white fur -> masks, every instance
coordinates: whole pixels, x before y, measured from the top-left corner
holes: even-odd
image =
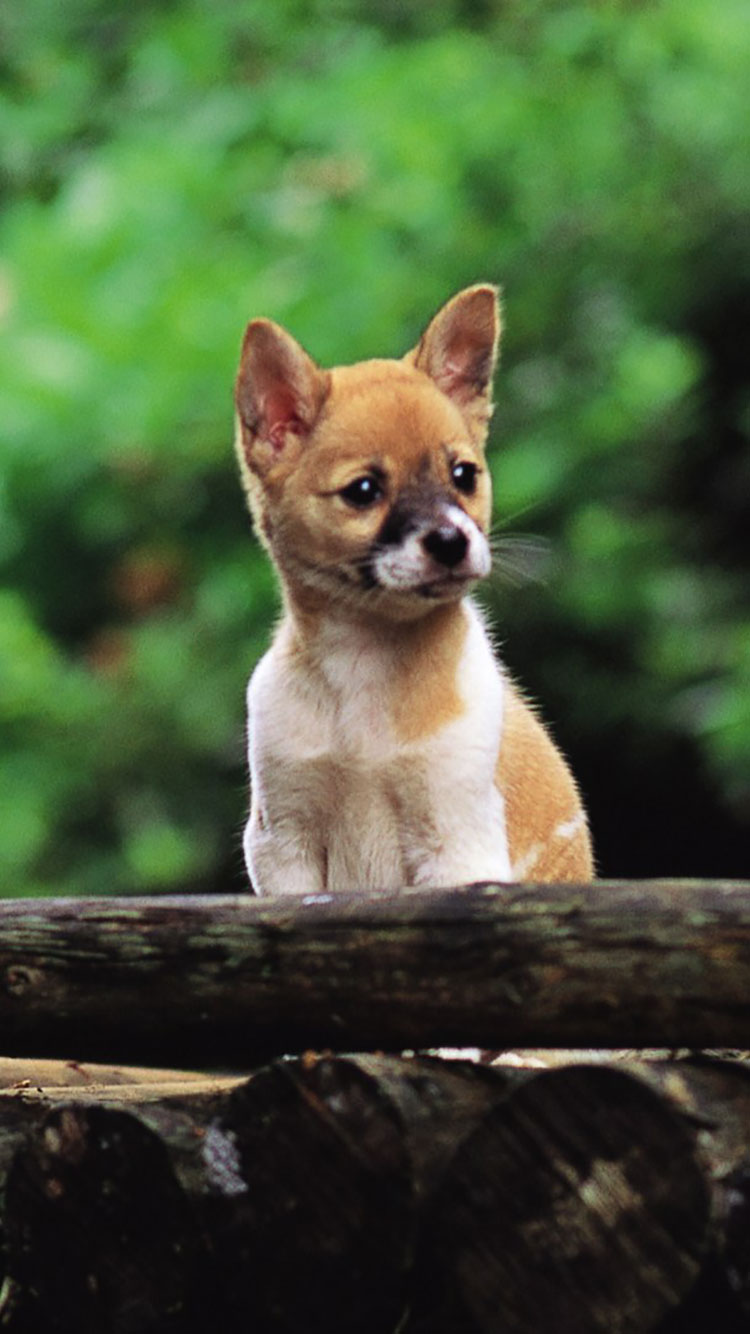
[[[386,548],[378,554],[374,563],[375,574],[380,585],[393,591],[410,591],[428,581],[448,583],[455,579],[475,581],[488,575],[491,565],[491,555],[487,538],[468,514],[456,505],[445,505],[435,510],[428,523],[417,529],[396,546]],[[466,555],[454,571],[449,571],[431,558],[424,547],[424,534],[438,522],[454,525],[467,539]]]
[[[545,851],[545,842],[537,841],[530,846],[523,856],[516,860],[512,867],[512,877],[514,881],[520,882],[528,878],[530,874]]]
[[[552,838],[560,838],[564,840],[571,840],[586,824],[586,817],[583,810],[579,810],[570,820],[560,823],[553,832]]]
[[[408,743],[395,736],[388,713],[395,647],[376,636],[365,639],[360,628],[335,619],[327,622],[314,656],[304,658],[293,650],[291,625],[285,620],[274,643],[255,670],[248,688],[249,750],[252,805],[243,840],[247,867],[257,894],[392,890],[416,884],[447,886],[484,880],[509,881],[511,876],[503,799],[493,783],[501,737],[504,683],[479,614],[468,599],[462,605],[468,624],[458,675],[458,691],[465,707],[461,715],[427,737]]]

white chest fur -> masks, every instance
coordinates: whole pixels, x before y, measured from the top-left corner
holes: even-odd
[[[314,666],[291,647],[290,627],[284,626],[251,678],[248,690],[249,749],[252,807],[244,838],[246,861],[256,892],[263,894],[389,890],[408,885],[452,885],[480,880],[510,880],[510,871],[503,802],[494,780],[501,738],[504,683],[478,612],[469,601],[462,605],[468,627],[458,666],[457,692],[462,709],[448,721],[410,741],[399,739],[391,718],[391,700],[397,642],[363,641],[361,631],[341,626],[329,628],[329,643],[317,646]]]

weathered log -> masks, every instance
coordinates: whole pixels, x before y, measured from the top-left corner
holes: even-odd
[[[215,1308],[210,1242],[201,1231],[191,1195],[216,1189],[200,1153],[213,1122],[239,1077],[210,1078],[186,1072],[87,1066],[70,1063],[1,1061],[0,1081],[10,1085],[0,1091],[0,1179],[5,1184],[4,1234],[7,1271],[0,1301],[0,1324],[12,1334],[37,1334],[41,1329],[72,1334],[77,1331],[188,1334],[205,1328],[204,1315]]]
[[[0,1056],[0,1091],[7,1090],[16,1093],[43,1091],[51,1096],[55,1090],[75,1089],[95,1093],[102,1088],[108,1090],[119,1088],[129,1092],[138,1086],[171,1087],[173,1091],[179,1091],[187,1086],[205,1087],[212,1077],[203,1072],[138,1066],[107,1065],[69,1060],[51,1060]],[[230,1083],[233,1077],[225,1076]]]
[[[487,1113],[459,1147],[426,1213],[419,1269],[420,1279],[409,1334],[620,1334],[643,1334],[680,1302],[696,1280],[711,1239],[710,1193],[694,1136],[684,1119],[642,1081],[613,1068],[578,1066],[536,1074]]]
[[[211,1101],[174,1093],[154,1106],[132,1089],[139,1119],[115,1105],[69,1104],[49,1112],[17,1152],[8,1177],[6,1207],[9,1277],[2,1316],[11,1334],[29,1325],[56,1331],[185,1331],[203,1329],[208,1306],[214,1326],[232,1330],[388,1333],[402,1317],[407,1302],[421,1194],[482,1111],[516,1078],[467,1064],[379,1057],[309,1058],[279,1062]]]
[[[2,1323],[12,1332],[36,1328],[50,1334],[105,1334],[109,1331],[130,1330],[135,1334],[192,1334],[209,1315],[212,1294],[206,1286],[210,1271],[207,1248],[186,1196],[177,1181],[161,1139],[131,1114],[100,1107],[68,1106],[51,1113],[16,1156],[7,1180],[5,1218],[8,1264],[3,1300]]]
[[[660,1330],[660,1334],[692,1334],[695,1329],[720,1329],[722,1334],[738,1334],[750,1325],[750,1068],[745,1061],[719,1060],[696,1056],[688,1061],[635,1064],[630,1068],[657,1090],[694,1126],[711,1189],[714,1243],[696,1287]]]
[[[409,1301],[411,1277],[422,1200],[457,1145],[485,1109],[503,1094],[513,1078],[463,1063],[364,1056],[281,1060],[261,1071],[231,1095],[218,1127],[237,1149],[236,1169],[247,1190],[220,1236],[214,1225],[215,1249],[221,1263],[219,1287],[233,1299],[228,1314],[230,1328],[245,1328],[243,1321],[270,1334],[304,1331],[338,1334],[389,1334],[400,1324]]]
[[[68,1062],[0,1060],[0,1184],[4,1181],[15,1153],[31,1132],[45,1121],[50,1112],[73,1100],[81,1106],[101,1106],[134,1113],[166,1142],[179,1170],[189,1177],[193,1168],[196,1135],[215,1117],[227,1094],[243,1080],[238,1076],[211,1077],[190,1072],[86,1065]]]
[[[719,1258],[720,1273],[726,1277],[728,1287],[735,1296],[744,1315],[746,1327],[750,1324],[750,1160],[746,1151],[744,1162],[723,1180],[723,1226]]]
[[[744,1046],[750,1017],[750,883],[602,883],[587,886],[479,886],[447,891],[408,890],[397,895],[288,897],[271,901],[245,898],[6,901],[0,909],[0,1022],[6,1054],[233,1065],[247,1068],[274,1055],[313,1048],[402,1050],[451,1044],[500,1048],[524,1046]]]
[[[750,1065],[745,1052],[730,1054],[686,1053],[679,1059],[668,1059],[668,1052],[655,1052],[646,1060],[643,1053],[600,1052],[594,1054],[603,1061],[615,1062],[618,1070],[645,1082],[692,1128],[712,1198],[713,1240],[697,1282],[679,1305],[658,1326],[659,1334],[694,1334],[695,1330],[720,1328],[722,1334],[738,1334],[750,1326]],[[558,1067],[591,1059],[578,1051],[540,1051],[506,1054],[501,1060],[510,1060],[514,1069],[523,1068],[527,1059],[531,1067]]]
[[[411,1304],[409,1334],[636,1334],[692,1334],[714,1316],[723,1334],[745,1328],[748,1272],[746,1147],[750,1120],[750,1078],[739,1063],[665,1063],[502,1071],[457,1062],[377,1056],[314,1057],[276,1061],[244,1082],[187,1078],[144,1084],[40,1090],[23,1085],[0,1095],[0,1140],[17,1143],[24,1116],[34,1127],[16,1154],[8,1179],[6,1211],[9,1269],[0,1315],[10,1334],[50,1331],[203,1331],[208,1312],[211,1326],[264,1334],[391,1334]]]
[[[747,1334],[749,1326],[747,1316],[731,1287],[715,1252],[707,1255],[698,1280],[682,1302],[666,1314],[650,1334]]]

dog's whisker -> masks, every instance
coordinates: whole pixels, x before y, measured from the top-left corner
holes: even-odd
[[[499,533],[490,535],[490,545],[493,561],[491,580],[514,587],[530,584],[541,585],[548,583],[554,570],[555,558],[554,548],[548,540],[532,534]]]
[[[525,521],[528,517],[533,515],[539,508],[538,504],[530,503],[509,513],[505,513],[501,515],[495,514],[492,521],[491,532],[493,534],[515,528],[519,521]]]

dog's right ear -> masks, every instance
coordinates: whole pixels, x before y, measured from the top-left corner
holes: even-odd
[[[239,423],[242,450],[247,467],[262,476],[308,435],[319,414],[328,390],[328,376],[287,331],[270,320],[257,319],[248,324],[243,341],[240,364],[235,387],[235,400]]]
[[[462,290],[447,302],[432,319],[418,344],[405,359],[430,377],[437,386],[461,411],[472,434],[479,444],[483,443],[492,409],[492,382],[497,356],[501,327],[498,289],[493,284],[483,283]]]

